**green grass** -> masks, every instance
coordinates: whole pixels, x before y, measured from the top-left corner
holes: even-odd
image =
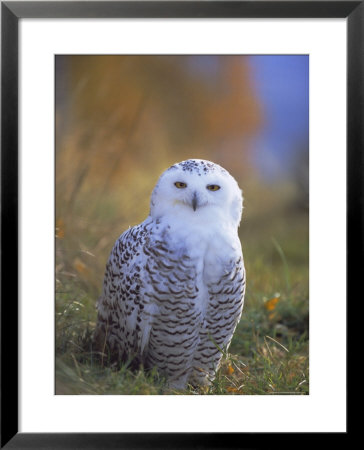
[[[113,241],[124,230],[118,227],[118,221],[109,216],[103,223],[91,219],[87,221],[80,217],[65,229],[57,240],[56,295],[56,394],[146,395],[172,394],[235,395],[267,394],[274,395],[303,395],[309,393],[308,338],[308,230],[307,213],[286,208],[257,223],[248,219],[241,225],[241,237],[247,274],[247,289],[243,314],[235,333],[228,353],[224,353],[222,364],[212,385],[208,388],[195,389],[190,387],[185,391],[172,391],[167,388],[165,379],[155,370],[131,370],[128,363],[124,365],[117,371],[100,365],[92,347],[92,332],[95,326],[96,316],[95,304],[100,291],[105,263]],[[108,221],[108,230],[101,228]]]

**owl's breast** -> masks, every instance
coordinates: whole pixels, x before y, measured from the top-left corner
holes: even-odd
[[[204,256],[204,272],[203,276],[205,283],[209,284],[218,282],[223,278],[230,274],[234,269],[236,261],[242,256],[242,252],[240,242],[238,238],[229,240],[227,241],[225,237],[221,237],[217,235],[215,239],[210,242],[206,249]]]
[[[237,259],[241,257],[242,253],[240,241],[238,237],[237,231],[228,227],[205,224],[205,227],[197,226],[186,226],[186,224],[168,226],[163,229],[161,233],[168,244],[169,251],[176,259],[185,260],[190,267],[194,267],[197,280],[201,288],[208,283],[215,282],[232,270]]]

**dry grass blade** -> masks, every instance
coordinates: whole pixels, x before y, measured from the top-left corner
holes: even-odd
[[[289,353],[289,350],[282,344],[270,336],[268,335],[266,335],[266,338],[268,338],[284,349],[285,351]]]

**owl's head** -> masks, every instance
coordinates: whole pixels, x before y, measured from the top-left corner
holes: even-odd
[[[222,167],[212,162],[198,159],[190,159],[173,165],[163,173],[153,191],[151,199],[151,209],[150,213],[153,218],[160,218],[168,216],[194,221],[207,221],[211,220],[228,222],[229,224],[237,227],[240,223],[242,212],[242,193],[235,179]]]

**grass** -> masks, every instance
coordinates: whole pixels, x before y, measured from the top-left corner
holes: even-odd
[[[102,204],[103,212],[95,211],[95,217],[73,216],[73,220],[57,220],[56,310],[56,394],[112,395],[116,394],[135,395],[185,394],[190,395],[304,395],[309,393],[308,336],[308,226],[307,212],[296,210],[286,206],[279,211],[273,211],[262,220],[247,217],[240,229],[247,275],[247,289],[243,314],[235,333],[228,353],[224,353],[222,364],[212,385],[207,388],[196,389],[190,386],[184,391],[171,391],[166,386],[166,381],[155,369],[147,371],[142,368],[134,372],[126,362],[118,371],[99,366],[92,347],[92,332],[95,326],[96,314],[95,304],[100,291],[105,263],[113,241],[125,228],[116,217],[112,217],[112,208]]]

